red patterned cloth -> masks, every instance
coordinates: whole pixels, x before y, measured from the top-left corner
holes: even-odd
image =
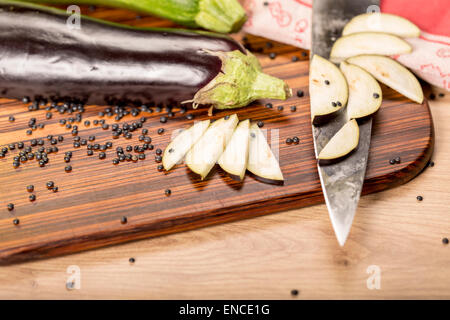
[[[450,0],[381,0],[381,12],[390,13],[405,17],[417,25],[422,31],[421,37],[414,39],[406,39],[413,47],[413,53],[393,57],[416,73],[421,78],[434,85],[450,91]],[[248,21],[244,28],[246,32],[307,49],[311,47],[311,26],[312,0],[241,0],[249,16]]]

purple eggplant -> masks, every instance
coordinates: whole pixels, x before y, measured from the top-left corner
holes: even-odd
[[[82,16],[80,22],[80,29],[73,29],[73,25],[67,22],[70,15],[62,10],[12,1],[0,0],[0,95],[9,98],[47,99],[53,101],[77,101],[89,104],[151,103],[158,104],[170,104],[191,103],[195,105],[211,105],[219,109],[240,107],[260,98],[285,99],[290,96],[290,90],[282,80],[263,74],[256,58],[235,41],[224,35],[175,29],[136,28]]]

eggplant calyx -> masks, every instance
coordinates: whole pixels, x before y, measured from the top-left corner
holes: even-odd
[[[209,54],[214,55],[220,58],[222,62],[222,71],[208,84],[197,92],[192,100],[187,102],[192,102],[194,110],[199,105],[211,105],[217,109],[229,109],[242,107],[247,105],[253,101],[259,99],[277,99],[284,100],[292,96],[292,91],[284,81],[266,74],[261,71],[261,67],[258,60],[248,51],[246,55],[237,50],[230,52],[217,52],[205,51]]]
[[[239,31],[247,19],[245,11],[237,0],[200,0],[199,5],[199,11],[195,18],[195,22],[200,26],[206,29],[222,33],[233,33]]]

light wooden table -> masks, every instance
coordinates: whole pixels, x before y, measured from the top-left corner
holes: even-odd
[[[227,224],[46,260],[0,268],[0,299],[99,299],[103,298],[166,299],[352,299],[360,298],[379,299],[403,298],[450,299],[450,245],[443,244],[442,239],[450,236],[450,94],[430,102],[435,123],[436,143],[433,159],[435,164],[411,182],[401,187],[362,198],[349,238],[344,248],[340,248],[334,236],[325,205],[315,206]],[[66,272],[70,266],[78,266],[80,289],[68,290],[65,285],[70,275]],[[370,265],[380,270],[380,289],[368,289],[367,280],[371,275],[366,272]],[[293,289],[299,290],[299,296],[290,296]],[[425,199],[421,202],[415,199],[419,194]],[[129,262],[130,256],[136,259],[134,265]]]

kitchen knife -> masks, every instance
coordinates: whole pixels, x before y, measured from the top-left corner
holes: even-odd
[[[358,204],[364,180],[368,158],[371,136],[372,118],[370,117],[363,122],[359,121],[360,137],[358,148],[349,156],[343,160],[331,165],[318,165],[318,170],[325,200],[333,227],[339,244],[343,247],[348,236]],[[312,44],[311,57],[316,54],[328,59],[333,44],[341,35],[343,27],[352,18],[357,15],[368,12],[379,11],[379,0],[314,0],[313,4],[312,19]],[[336,132],[348,121],[346,108],[342,108],[334,119],[320,126],[313,126],[313,133],[316,158],[322,149]]]

